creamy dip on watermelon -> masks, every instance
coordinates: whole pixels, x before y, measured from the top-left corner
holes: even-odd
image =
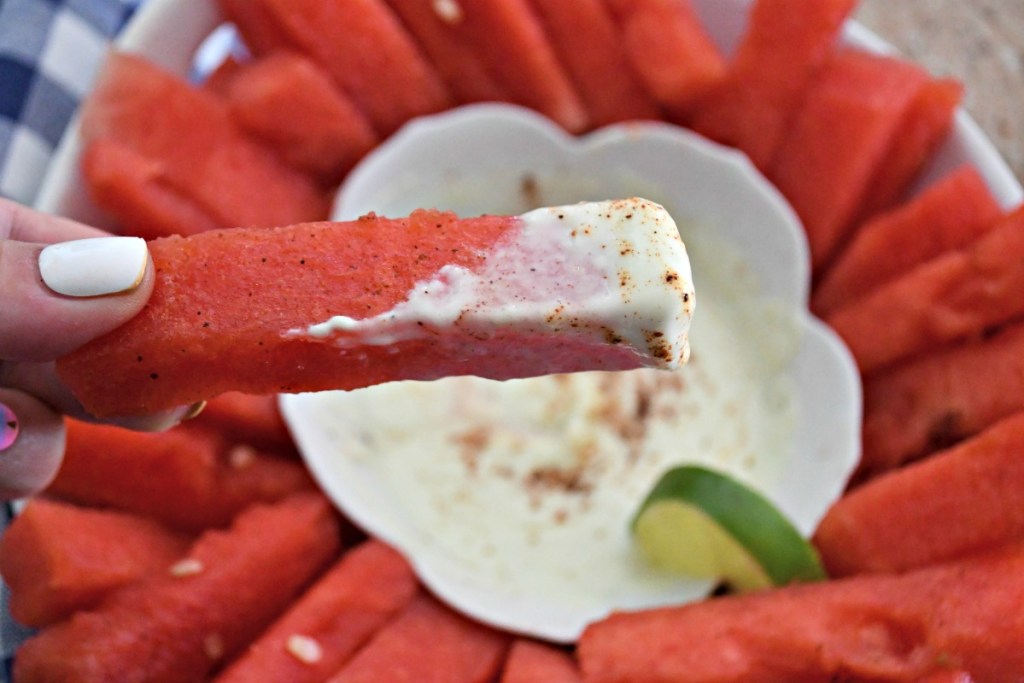
[[[340,315],[308,327],[307,335],[329,338],[341,345],[389,345],[406,340],[458,333],[485,339],[504,329],[523,334],[558,334],[592,338],[599,350],[603,344],[623,345],[646,357],[638,366],[677,367],[689,357],[688,334],[696,300],[688,257],[674,220],[662,206],[643,199],[633,198],[542,208],[508,219],[511,227],[495,247],[486,253],[484,266],[475,271],[459,266],[445,266],[431,280],[417,283],[403,302],[383,314],[362,320]]]

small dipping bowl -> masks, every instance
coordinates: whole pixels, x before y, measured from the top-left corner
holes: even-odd
[[[691,258],[697,295],[690,364],[676,372],[594,373],[503,382],[457,377],[430,383],[397,383],[356,391],[282,396],[283,413],[314,476],[338,506],[369,533],[395,546],[410,559],[424,583],[451,606],[487,624],[551,641],[572,643],[589,623],[619,609],[634,609],[704,598],[714,583],[663,575],[645,565],[631,539],[628,522],[662,471],[675,463],[696,462],[728,471],[770,498],[803,534],[809,535],[845,485],[859,454],[861,392],[854,364],[838,338],[808,312],[809,256],[802,229],[792,210],[743,155],[678,128],[658,123],[630,123],[574,138],[534,112],[506,105],[474,105],[412,122],[366,158],[338,192],[333,218],[347,221],[369,212],[401,217],[421,207],[451,210],[462,216],[520,213],[539,206],[638,196],[663,204],[676,221]]]

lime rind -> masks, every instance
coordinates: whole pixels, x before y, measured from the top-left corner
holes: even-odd
[[[648,495],[631,523],[635,534],[638,523],[647,511],[662,503],[682,504],[698,509],[735,541],[741,553],[745,553],[758,564],[773,585],[822,580],[826,575],[816,550],[774,505],[760,494],[726,475],[700,466],[688,465],[674,468],[665,473]],[[657,543],[673,542],[663,535],[657,539]],[[687,539],[675,539],[674,543],[685,544]],[[745,573],[741,577],[754,578],[753,574]]]

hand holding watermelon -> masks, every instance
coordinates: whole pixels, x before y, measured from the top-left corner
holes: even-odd
[[[17,204],[0,200],[0,289],[5,293],[0,310],[0,412],[3,416],[0,433],[0,497],[9,498],[30,494],[44,487],[53,478],[63,453],[64,429],[60,414],[82,415],[81,407],[54,374],[52,361],[123,324],[143,308],[153,288],[153,270],[144,240],[131,237],[111,237],[96,229],[71,221],[37,213]],[[132,420],[133,426],[152,430],[177,423],[187,409],[174,409]]]

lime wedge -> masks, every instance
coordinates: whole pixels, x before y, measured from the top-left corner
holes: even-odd
[[[751,591],[802,581],[824,580],[825,574],[816,550],[792,525],[778,509],[758,493],[724,474],[698,466],[680,466],[666,472],[648,495],[633,520],[632,527],[635,539],[653,566],[689,577],[721,580],[737,591]]]

